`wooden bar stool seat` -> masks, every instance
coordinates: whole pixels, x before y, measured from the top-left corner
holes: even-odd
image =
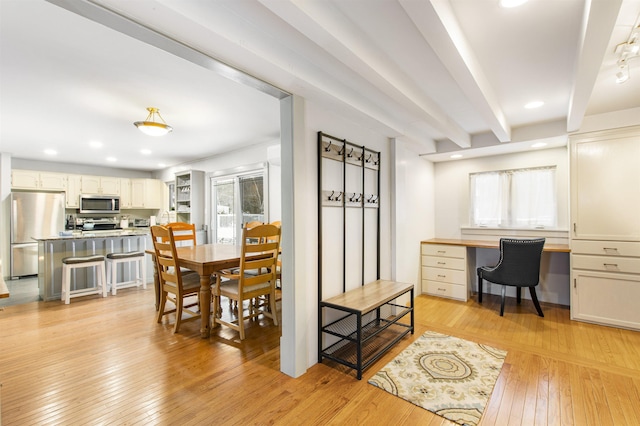
[[[144,252],[136,251],[131,252],[117,253],[110,253],[106,255],[107,269],[107,282],[111,289],[112,295],[116,295],[118,289],[138,286],[142,285],[145,290],[146,288],[146,261]],[[123,263],[135,263],[135,278],[127,281],[118,282],[117,265]],[[124,270],[123,272],[123,280],[124,278]]]
[[[94,294],[102,294],[103,297],[107,297],[107,290],[105,268],[105,257],[101,255],[92,255],[90,256],[75,256],[67,257],[62,259],[63,268],[62,269],[62,286],[61,299],[65,304],[69,304],[71,298]],[[94,287],[82,289],[71,290],[71,270],[81,268],[89,268],[91,267],[97,268],[96,277],[97,281]]]

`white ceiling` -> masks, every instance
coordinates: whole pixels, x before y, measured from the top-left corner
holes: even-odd
[[[147,170],[183,163],[245,146],[279,139],[279,92],[259,80],[326,106],[340,114],[387,136],[404,139],[428,160],[447,160],[452,150],[469,156],[529,148],[532,141],[545,140],[552,146],[566,143],[566,132],[578,130],[584,116],[640,107],[640,58],[630,62],[631,80],[621,85],[615,84],[615,45],[626,40],[640,16],[640,0],[532,0],[516,9],[500,9],[497,0],[219,0],[207,2],[199,0],[107,0],[87,1],[55,0],[2,0],[0,65],[1,115],[0,150],[19,158]],[[145,137],[131,123],[145,118],[147,106],[156,106],[175,132],[160,138]],[[206,57],[216,58],[259,79],[245,78]],[[544,100],[545,106],[529,111],[522,106],[532,100]],[[103,149],[93,150],[87,145],[92,139],[103,142]],[[56,149],[56,157],[43,154],[45,148]],[[106,163],[108,155],[118,161]],[[152,154],[139,154],[146,147]]]

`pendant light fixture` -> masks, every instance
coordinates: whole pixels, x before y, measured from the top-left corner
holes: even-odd
[[[160,136],[165,135],[173,130],[172,126],[168,126],[160,114],[158,109],[154,107],[148,107],[149,114],[144,121],[138,121],[133,123],[136,127],[144,133],[151,136]],[[161,121],[162,122],[155,121],[156,114]]]

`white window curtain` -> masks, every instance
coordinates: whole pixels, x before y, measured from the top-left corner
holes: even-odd
[[[539,168],[498,171],[470,174],[470,225],[481,227],[531,228],[552,228],[557,226],[557,209],[555,175],[555,167],[543,167]]]

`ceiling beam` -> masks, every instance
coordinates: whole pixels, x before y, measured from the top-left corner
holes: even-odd
[[[567,131],[571,132],[579,130],[591,96],[612,33],[622,4],[622,0],[585,0],[585,9],[579,42],[575,70],[575,76],[570,98],[567,119]]]
[[[434,129],[463,147],[470,147],[470,135],[449,117],[434,101],[427,97],[424,93],[404,71],[380,49],[376,47],[359,28],[349,21],[347,17],[329,3],[260,0],[262,4],[342,64],[347,67],[357,76],[366,80],[378,91],[389,97]]]
[[[483,117],[492,131],[501,142],[507,142],[511,140],[511,129],[499,104],[493,89],[485,75],[464,34],[452,10],[449,0],[434,0],[419,2],[411,0],[398,0],[427,42],[428,42],[469,100]]]

